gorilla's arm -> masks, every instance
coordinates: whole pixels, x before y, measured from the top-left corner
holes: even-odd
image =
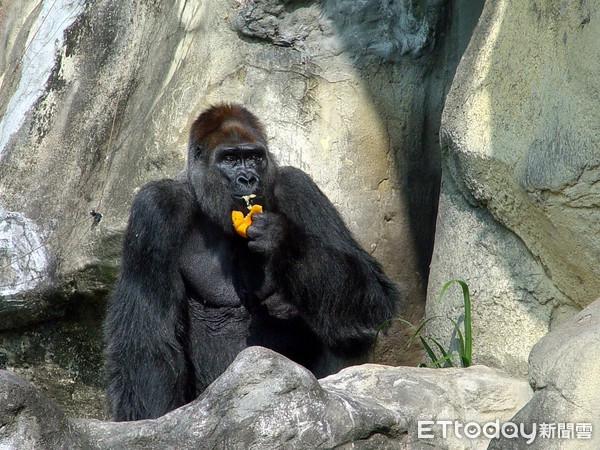
[[[283,167],[280,171],[275,188],[276,214],[257,216],[256,226],[248,228],[248,235],[256,240],[249,243],[250,247],[265,253],[270,246],[272,273],[284,299],[293,302],[309,325],[334,352],[346,355],[365,353],[372,343],[378,327],[393,316],[399,300],[399,293],[396,287],[384,273],[376,260],[362,249],[352,236],[334,207],[309,176],[300,170],[290,167]]]
[[[186,310],[185,289],[179,270],[177,255],[187,232],[192,206],[191,195],[182,183],[171,180],[150,183],[142,188],[134,200],[124,241],[122,262],[120,278],[110,300],[105,323],[105,333],[107,344],[107,373],[110,404],[109,409],[115,420],[134,420],[157,417],[186,403],[190,398],[186,391],[188,366],[179,336],[183,331],[182,313]]]

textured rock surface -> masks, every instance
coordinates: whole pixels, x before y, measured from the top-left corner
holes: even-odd
[[[529,429],[533,423],[539,425],[545,423],[554,425],[554,439],[537,439],[535,443],[526,448],[539,449],[597,449],[600,445],[600,437],[597,432],[600,428],[600,413],[597,408],[600,401],[600,381],[597,376],[600,370],[600,355],[597,350],[600,342],[600,300],[597,300],[578,314],[548,334],[533,347],[529,360],[531,384],[535,392],[532,399],[511,421],[524,424]],[[497,439],[490,448],[498,449],[522,449],[526,445],[522,439]],[[583,438],[586,423],[591,425],[591,439]],[[563,435],[559,434],[559,424],[563,424]],[[569,426],[564,424],[570,424],[572,434],[568,436]]]
[[[462,322],[464,311],[462,292],[458,286],[451,287],[442,299],[438,299],[439,290],[445,281],[458,278],[467,280],[472,298],[473,356],[477,363],[503,368],[510,373],[526,378],[528,370],[527,360],[532,346],[547,333],[549,325],[558,312],[568,313],[572,309],[577,310],[577,306],[567,307],[569,301],[550,281],[543,270],[520,239],[496,221],[485,208],[473,207],[457,189],[452,178],[444,176],[438,218],[437,239],[432,260],[432,274],[429,284],[429,297],[426,316],[438,315],[444,317],[428,323],[427,332],[437,337],[444,343],[453,342],[453,325],[445,316]]]
[[[94,299],[84,298],[74,303],[63,318],[21,330],[5,331],[0,338],[0,370],[7,370],[15,372],[31,382],[56,403],[67,416],[74,417],[107,418],[104,393],[103,364],[104,347],[101,326],[104,304]]]
[[[81,443],[72,431],[66,418],[59,409],[34,387],[12,372],[0,371],[0,448],[10,450],[27,450],[40,448],[49,449],[59,449],[82,448]]]
[[[7,1],[1,5],[2,38],[9,50],[2,61],[0,165],[1,211],[7,228],[3,233],[0,328],[8,328],[49,314],[43,295],[36,299],[29,291],[68,285],[76,292],[105,290],[113,281],[120,250],[119,243],[134,190],[151,179],[175,175],[183,167],[188,126],[199,111],[215,101],[242,101],[267,123],[271,147],[281,163],[294,165],[308,171],[341,211],[363,245],[382,261],[387,271],[406,286],[418,313],[422,307],[423,283],[431,243],[439,169],[436,148],[431,147],[438,129],[425,123],[439,116],[445,82],[437,80],[430,100],[427,77],[434,64],[434,28],[443,8],[434,1],[414,10],[409,0],[391,6],[380,0],[365,2],[274,1],[268,0],[209,2],[171,0],[167,2],[101,1],[83,5],[77,1],[28,1],[17,5]],[[29,247],[16,245],[14,235],[27,232]],[[31,311],[27,316],[16,317],[25,295]],[[92,209],[104,214],[100,223],[93,227]],[[415,215],[423,219],[415,226]]]
[[[444,108],[441,133],[445,171],[427,304],[427,315],[461,316],[462,297],[450,295],[439,303],[436,298],[442,283],[453,278],[465,278],[473,292],[475,361],[503,368],[517,374],[526,374],[528,351],[545,333],[597,298],[600,292],[600,138],[596,108],[600,100],[600,22],[594,19],[600,11],[600,6],[593,2],[558,2],[514,3],[502,0],[487,3],[469,46],[459,66]],[[430,323],[429,332],[444,341],[449,339],[452,325],[442,320]]]
[[[531,391],[526,382],[515,380],[498,371],[481,366],[464,369],[439,370],[368,365],[350,368],[319,382],[306,370],[274,352],[255,346],[242,352],[228,370],[196,401],[158,419],[126,423],[116,423],[77,419],[67,420],[31,386],[8,372],[0,372],[0,399],[10,398],[8,402],[0,402],[0,423],[10,424],[0,428],[0,446],[23,449],[36,448],[144,449],[149,448],[179,449],[206,448],[248,449],[253,448],[331,448],[351,445],[355,448],[395,449],[422,445],[440,449],[483,448],[485,441],[458,440],[450,436],[442,440],[440,432],[435,439],[418,440],[417,420],[506,420],[531,398]],[[24,433],[24,425],[35,426],[35,433]]]
[[[16,329],[38,321],[68,315],[73,303],[98,305],[114,281],[120,255],[120,242],[132,196],[144,182],[176,174],[183,168],[188,125],[206,105],[221,101],[242,102],[266,122],[271,146],[281,163],[294,165],[308,171],[337,206],[361,243],[381,261],[389,275],[405,285],[409,300],[402,308],[403,318],[418,323],[424,307],[424,282],[431,252],[439,178],[438,128],[444,94],[482,3],[461,1],[451,15],[440,1],[334,0],[330,1],[214,0],[120,1],[27,0],[0,4],[0,98],[0,330]],[[0,339],[7,365],[37,383],[58,365],[73,386],[81,381],[75,368],[57,360],[48,336],[38,335],[44,358],[27,363],[28,351],[21,351],[17,334],[3,334]],[[380,339],[377,361],[415,364],[421,350],[404,351],[407,334],[398,320],[386,339]],[[77,331],[51,337],[58,342],[83,338]],[[60,400],[73,393],[67,390],[58,395],[52,390],[47,393]],[[94,223],[90,210],[100,211],[103,220]],[[90,388],[97,389],[102,376],[100,372]],[[33,344],[23,335],[22,348]],[[102,306],[94,311],[101,320]]]

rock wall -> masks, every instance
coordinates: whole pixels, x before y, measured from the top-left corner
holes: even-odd
[[[7,247],[3,251],[7,276],[3,276],[2,312],[33,288],[73,281],[75,291],[100,289],[111,285],[119,253],[119,241],[134,191],[149,180],[174,175],[183,167],[188,126],[199,111],[215,101],[240,101],[256,112],[268,126],[271,147],[282,164],[292,164],[308,171],[331,197],[363,244],[379,258],[394,277],[404,282],[413,296],[418,297],[423,274],[416,255],[414,234],[408,215],[407,187],[400,181],[409,170],[400,163],[423,147],[421,130],[424,119],[425,92],[424,73],[432,63],[431,57],[416,62],[407,55],[427,53],[439,8],[419,18],[405,3],[389,17],[376,1],[364,21],[355,19],[370,6],[352,6],[352,2],[294,2],[258,1],[242,2],[121,2],[103,1],[87,4],[64,0],[56,2],[37,1],[15,6],[3,4],[4,38],[11,51],[5,56],[0,101],[3,114],[0,175]],[[426,176],[422,184],[431,189],[440,173],[420,160],[411,163]],[[31,235],[29,247],[19,247],[10,236],[20,233]],[[389,28],[398,21],[403,22],[396,32],[406,40],[399,47]],[[80,285],[81,272],[98,271],[89,285]],[[102,221],[94,228],[90,210],[102,213]],[[15,326],[14,318],[7,315],[2,327]],[[379,16],[387,21],[381,30],[375,25]],[[374,93],[389,100],[382,105],[373,98]],[[360,42],[346,42],[345,35],[361,38]],[[376,46],[387,47],[374,52],[364,50]],[[341,20],[339,31],[333,18]]]
[[[597,18],[600,8],[596,2],[562,2],[544,1],[515,3],[501,0],[486,3],[482,16],[459,66],[444,108],[441,135],[444,174],[427,303],[427,316],[440,315],[458,319],[462,313],[462,298],[458,293],[447,296],[442,302],[436,299],[441,284],[448,279],[462,278],[470,285],[473,295],[474,361],[527,375],[527,359],[532,346],[546,333],[598,297],[600,290],[600,137],[596,107],[600,100],[600,23]],[[430,323],[429,332],[446,343],[451,338],[452,324],[441,320]]]
[[[82,307],[94,315],[96,330],[104,314],[102,301],[115,279],[129,205],[137,189],[147,181],[176,175],[184,165],[188,126],[201,110],[213,102],[232,101],[244,103],[266,122],[271,146],[280,163],[294,165],[310,173],[339,209],[360,242],[381,261],[389,275],[404,285],[408,300],[402,307],[402,317],[416,324],[422,317],[427,273],[431,252],[440,174],[438,130],[444,95],[482,2],[463,9],[466,22],[438,0],[388,2],[381,0],[275,1],[103,0],[87,2],[68,0],[27,0],[0,3],[0,40],[4,49],[0,64],[0,330],[18,330],[0,335],[1,364],[34,379],[37,365],[45,375],[49,369],[42,362],[30,363],[29,347],[46,349],[34,359],[59,364],[62,379],[81,380],[75,367],[57,359],[44,334],[34,334],[25,342],[19,328],[59,317],[69,323],[72,310]],[[378,361],[415,364],[420,357],[420,349],[404,349],[409,333],[397,320],[387,339],[380,339]],[[82,334],[67,325],[63,339],[82,340]],[[56,385],[55,397],[64,398],[64,387]],[[91,210],[103,215],[99,222],[90,215]]]

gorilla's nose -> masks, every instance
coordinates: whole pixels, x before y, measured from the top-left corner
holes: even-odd
[[[242,188],[247,191],[253,191],[257,187],[259,180],[254,174],[248,173],[244,173],[237,176],[236,182],[240,188]]]

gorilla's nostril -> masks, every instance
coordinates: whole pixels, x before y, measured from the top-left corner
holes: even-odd
[[[258,181],[258,178],[252,175],[240,175],[236,180],[238,184],[244,186],[248,187],[256,185]]]

